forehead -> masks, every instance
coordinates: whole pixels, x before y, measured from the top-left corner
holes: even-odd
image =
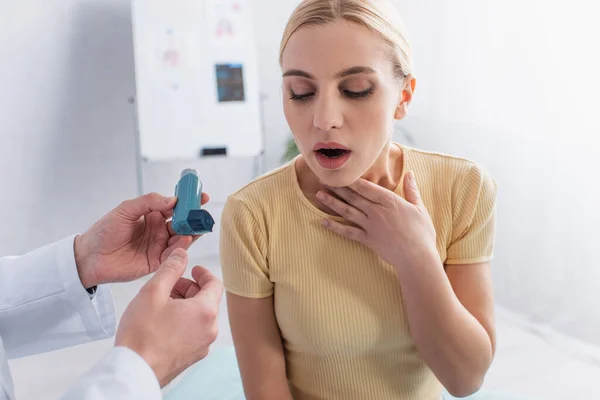
[[[337,20],[336,22],[317,25],[306,25],[300,28],[290,37],[282,56],[282,69],[300,69],[316,75],[331,75],[350,67],[357,66],[365,66],[373,68],[383,73],[392,67],[382,39],[372,33],[364,26],[344,20]]]

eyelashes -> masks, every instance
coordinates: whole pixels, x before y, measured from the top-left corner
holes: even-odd
[[[354,92],[346,90],[343,91],[348,97],[353,98],[364,98],[369,96],[373,93],[374,89],[372,87],[360,92]]]
[[[290,91],[290,99],[296,101],[304,101],[313,96],[314,94],[315,93],[297,94],[296,94],[292,91]]]
[[[360,99],[365,98],[369,96],[374,93],[374,88],[372,87],[363,91],[357,92],[346,90],[342,90],[342,93],[347,97],[351,99]],[[297,94],[290,90],[290,94],[289,99],[296,101],[305,101],[313,97],[315,93],[311,92],[301,94]]]

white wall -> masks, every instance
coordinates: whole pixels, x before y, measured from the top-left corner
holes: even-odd
[[[123,200],[136,194],[133,110],[127,99],[135,92],[134,84],[131,27],[127,0],[64,0],[53,2],[52,6],[35,0],[23,0],[18,2],[0,2],[0,48],[4,56],[0,68],[0,207],[1,211],[0,255],[18,254],[86,228],[105,212]]]
[[[287,20],[300,0],[252,0],[257,44],[257,51],[259,55],[259,76],[261,91],[264,95],[263,106],[263,115],[266,140],[265,148],[266,158],[265,168],[269,170],[280,165],[280,161],[285,149],[285,144],[291,134],[283,113],[281,83],[281,71],[279,65],[279,50],[280,42]]]
[[[508,0],[503,2],[452,0],[397,1],[413,41],[417,79],[417,89],[411,109],[412,116],[401,124],[413,133],[419,147],[470,157],[486,165],[499,183],[498,234],[494,278],[498,302],[538,323],[545,324],[588,343],[600,346],[600,310],[593,305],[600,304],[600,267],[596,253],[600,237],[600,186],[597,179],[600,168],[600,120],[596,117],[600,106],[600,57],[596,49],[600,28],[594,21],[600,10],[596,3],[578,0],[568,2]]]

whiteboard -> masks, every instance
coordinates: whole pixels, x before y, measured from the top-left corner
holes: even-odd
[[[132,0],[132,15],[136,88],[137,118],[141,156],[148,161],[197,158],[202,148],[213,147],[226,147],[228,156],[256,156],[262,152],[262,143],[257,59],[251,11],[251,0]]]

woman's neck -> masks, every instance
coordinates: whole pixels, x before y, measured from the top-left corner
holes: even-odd
[[[381,186],[390,190],[395,190],[399,184],[402,173],[402,161],[403,153],[400,147],[392,142],[385,146],[377,160],[372,166],[362,177],[362,178]]]

